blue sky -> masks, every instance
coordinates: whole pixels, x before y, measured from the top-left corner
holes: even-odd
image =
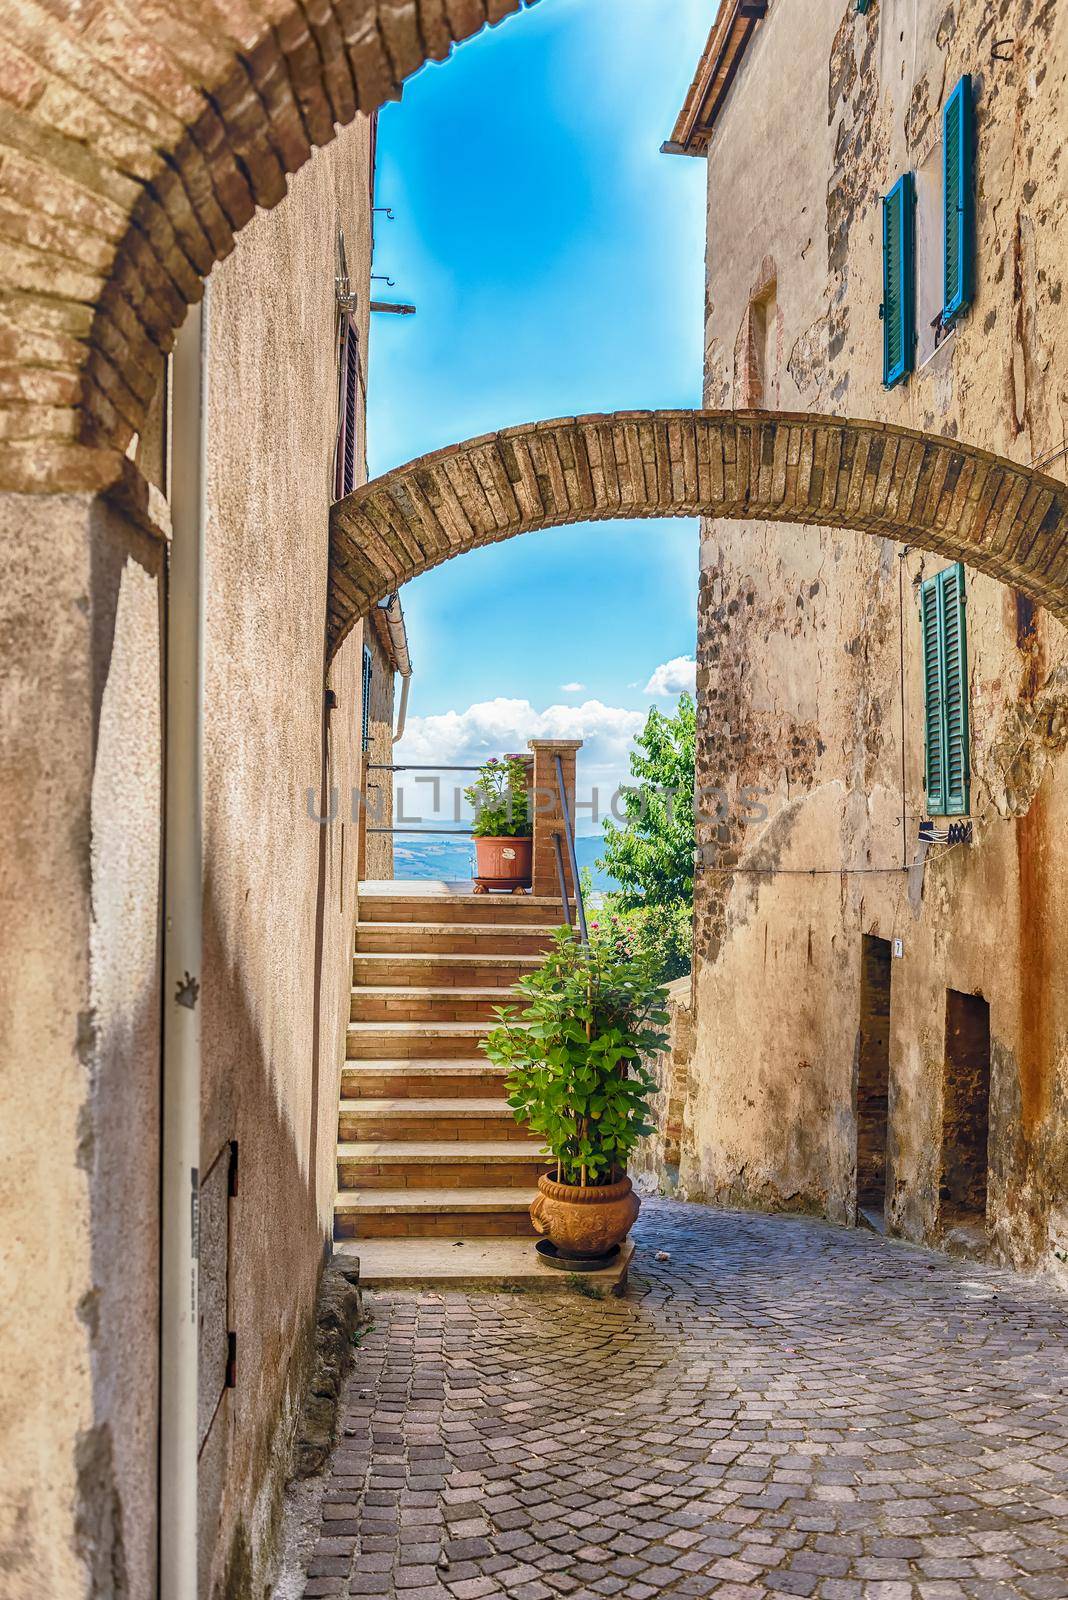
[[[380,117],[378,203],[394,207],[396,221],[378,217],[375,271],[395,278],[395,288],[374,284],[377,295],[416,303],[416,318],[374,317],[370,358],[369,464],[372,475],[433,448],[514,423],[579,412],[699,404],[701,385],[705,163],[661,155],[717,7],[708,0],[543,0],[535,8],[463,45],[447,65],[425,69]],[[400,759],[474,760],[533,734],[560,731],[587,738],[587,766],[598,779],[626,769],[626,748],[650,703],[668,706],[687,669],[656,670],[694,655],[698,553],[695,521],[585,525],[536,533],[464,556],[413,581],[402,591],[415,666],[411,717]]]

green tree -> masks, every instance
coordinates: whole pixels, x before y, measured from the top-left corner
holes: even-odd
[[[691,963],[695,835],[694,812],[696,709],[693,697],[683,693],[672,716],[652,708],[629,761],[636,791],[625,794],[625,822],[605,824],[606,852],[597,865],[617,881],[620,889],[606,897],[606,911],[622,918],[632,927],[637,948],[658,956],[663,980],[686,973]]]

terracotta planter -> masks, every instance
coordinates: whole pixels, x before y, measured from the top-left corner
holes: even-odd
[[[513,890],[530,887],[532,880],[532,839],[528,837],[478,837],[475,841],[477,865],[475,881],[476,891],[499,890]]]
[[[536,1231],[549,1239],[564,1254],[575,1257],[594,1257],[603,1255],[625,1239],[639,1214],[640,1202],[628,1176],[614,1184],[582,1187],[560,1184],[542,1175],[538,1180],[538,1193],[529,1210]]]

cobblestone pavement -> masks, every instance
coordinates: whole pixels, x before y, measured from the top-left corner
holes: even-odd
[[[1065,1600],[1068,1595],[1068,1300],[1032,1281],[806,1220],[760,1217],[662,1201],[645,1203],[627,1298],[599,1302],[577,1294],[401,1293],[374,1296],[373,1321],[343,1399],[343,1437],[333,1459],[305,1595],[538,1600],[561,1596],[709,1596],[729,1600],[785,1595],[831,1600]]]

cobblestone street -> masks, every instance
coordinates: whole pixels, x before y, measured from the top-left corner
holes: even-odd
[[[644,1203],[627,1298],[595,1302],[577,1293],[394,1293],[378,1295],[342,1402],[343,1439],[334,1456],[304,1593],[308,1596],[398,1595],[412,1600],[605,1595],[641,1600],[664,1594],[740,1600],[780,1594],[830,1600],[1064,1600],[1068,1593],[1068,1356],[1064,1298],[1030,1280],[806,1220],[759,1217],[663,1201]]]

